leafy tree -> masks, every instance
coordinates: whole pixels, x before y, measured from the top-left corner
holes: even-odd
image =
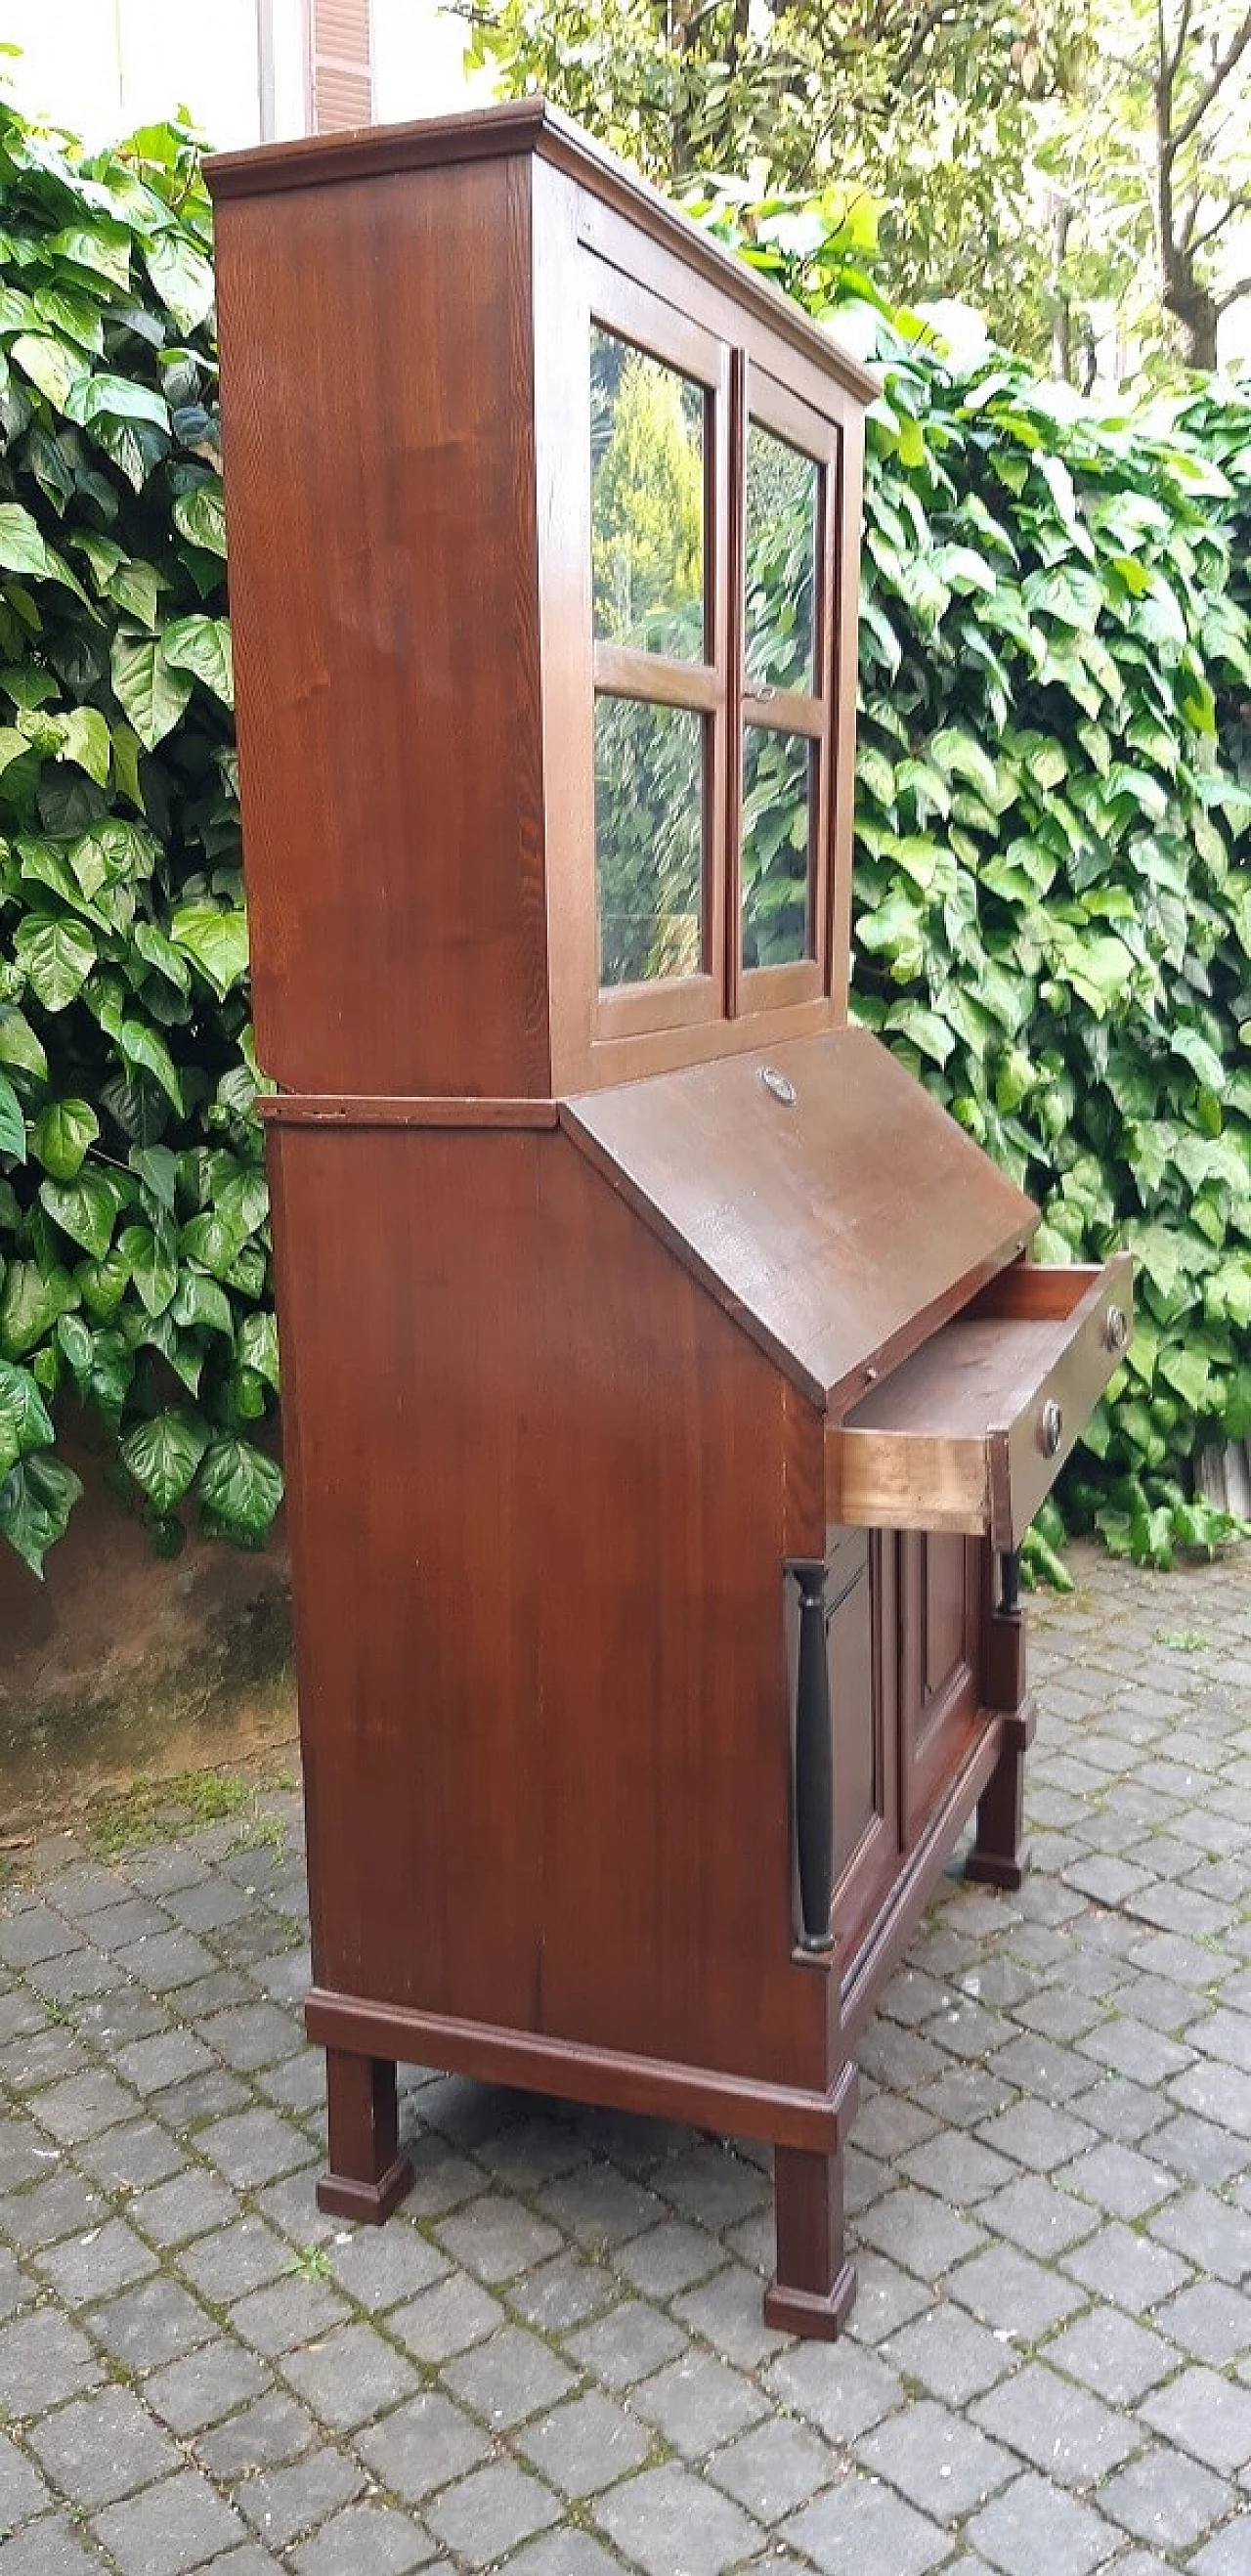
[[[1091,0],[886,0],[841,0],[832,8],[807,0],[575,0],[461,0],[475,64],[493,66],[503,94],[540,89],[669,191],[680,196],[699,178],[723,173],[749,182],[749,195],[834,192],[862,250],[873,245],[880,201],[884,275],[896,300],[945,292],[966,295],[984,308],[1001,337],[1045,347],[1053,254],[1029,182],[1039,102],[1068,91],[1082,57]]]

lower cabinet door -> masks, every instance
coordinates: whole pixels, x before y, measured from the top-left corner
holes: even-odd
[[[833,1926],[840,1945],[855,1946],[898,1871],[899,1851],[898,1701],[895,1652],[896,1618],[896,1544],[893,1537],[857,1531],[839,1535],[829,1551],[826,1576],[827,1644],[833,1735],[834,1829],[834,1877]]]
[[[899,1730],[901,1769],[902,1838],[906,1846],[915,1842],[967,1751],[977,1726],[979,1701],[978,1667],[983,1585],[988,1578],[987,1550],[982,1542],[957,1535],[907,1533],[898,1538],[900,1602],[899,1647]]]

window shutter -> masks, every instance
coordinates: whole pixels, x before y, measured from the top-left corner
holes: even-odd
[[[315,132],[337,131],[370,124],[374,114],[370,0],[310,0],[311,129]]]

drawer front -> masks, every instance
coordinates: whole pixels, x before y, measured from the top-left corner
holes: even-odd
[[[1124,1355],[1132,1322],[1132,1263],[1124,1254],[1097,1270],[1015,1264],[826,1434],[826,1493],[828,1517],[853,1526],[983,1533],[1001,1550],[1015,1549]]]

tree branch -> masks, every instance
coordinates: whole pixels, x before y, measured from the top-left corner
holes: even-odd
[[[1195,103],[1172,138],[1172,149],[1174,153],[1182,148],[1194,135],[1211,105],[1251,44],[1251,7],[1248,7],[1241,22],[1235,30],[1223,55],[1217,57]]]
[[[1197,253],[1211,244],[1234,218],[1243,214],[1251,213],[1251,186],[1238,191],[1226,204],[1208,225],[1193,235],[1188,246],[1192,253]]]
[[[1218,317],[1238,301],[1251,294],[1251,273],[1214,301]]]

